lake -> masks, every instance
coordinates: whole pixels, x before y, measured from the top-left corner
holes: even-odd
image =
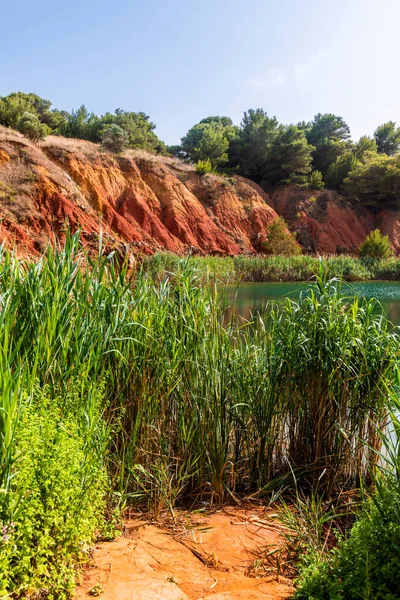
[[[222,292],[228,306],[227,315],[233,310],[248,320],[252,315],[262,310],[267,303],[280,303],[286,298],[298,299],[300,292],[308,288],[310,284],[302,283],[288,283],[245,283],[237,285],[227,285]],[[395,325],[400,325],[400,282],[387,281],[379,282],[368,282],[342,283],[342,292],[347,296],[358,296],[368,298],[376,298],[381,304],[389,320]]]

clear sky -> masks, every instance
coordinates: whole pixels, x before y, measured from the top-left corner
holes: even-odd
[[[118,108],[146,112],[157,125],[156,133],[169,144],[178,143],[181,136],[202,118],[211,115],[228,115],[238,125],[244,109],[261,107],[284,123],[310,120],[318,112],[333,112],[344,117],[350,126],[354,140],[363,134],[372,134],[377,125],[391,119],[400,123],[400,0],[140,0],[71,0],[62,2],[51,0],[0,0],[0,96],[16,91],[34,92],[52,101],[54,107],[70,110],[84,103],[88,109],[100,114]]]

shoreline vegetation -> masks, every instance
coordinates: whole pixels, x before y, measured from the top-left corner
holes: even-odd
[[[202,283],[195,258],[172,265],[148,261],[153,270],[132,273],[110,255],[87,256],[77,235],[68,234],[64,248],[50,249],[36,262],[24,261],[0,248],[0,531],[0,597],[62,599],[71,598],[79,568],[88,558],[95,539],[113,539],[118,533],[126,510],[135,505],[156,519],[175,518],[174,508],[181,505],[204,506],[255,499],[271,503],[287,529],[285,550],[279,556],[267,551],[260,559],[267,570],[299,576],[296,598],[394,599],[398,597],[400,517],[399,450],[387,425],[393,423],[397,440],[400,433],[398,390],[399,336],[384,316],[375,315],[376,300],[341,298],[336,285],[322,270],[309,292],[247,325],[233,317],[227,325],[218,296]],[[309,257],[290,259],[292,264],[311,264]],[[174,277],[156,275],[174,267]],[[387,458],[378,459],[383,449]]]
[[[400,281],[400,258],[394,257],[383,259],[360,258],[348,255],[330,256],[313,256],[309,255],[289,256],[258,255],[248,256],[239,255],[233,257],[203,256],[189,255],[181,257],[169,252],[161,252],[154,255],[139,258],[139,265],[144,271],[156,280],[160,280],[168,274],[175,273],[179,270],[181,263],[186,263],[196,270],[196,275],[199,283],[215,282],[219,284],[227,284],[267,282],[305,282],[315,279],[315,274],[322,271],[327,278],[339,278],[349,282],[362,281],[387,280]]]

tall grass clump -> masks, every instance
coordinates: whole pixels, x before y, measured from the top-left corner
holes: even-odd
[[[378,469],[374,475],[374,490],[371,498],[366,500],[355,524],[345,537],[339,535],[339,543],[328,551],[314,550],[305,544],[305,552],[300,563],[300,573],[295,598],[304,599],[327,600],[333,598],[345,598],[351,600],[362,598],[366,600],[394,600],[400,597],[400,406],[397,389],[391,399],[390,422],[389,428],[379,432],[383,444],[383,452],[376,455]]]

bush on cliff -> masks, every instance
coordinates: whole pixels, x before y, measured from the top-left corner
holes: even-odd
[[[365,240],[360,246],[359,251],[361,258],[378,259],[378,260],[390,258],[393,254],[389,238],[387,235],[383,235],[378,228],[369,234],[368,235]]]
[[[36,142],[42,140],[49,134],[50,130],[47,125],[41,123],[38,117],[34,114],[28,112],[24,112],[20,118],[18,122],[18,130],[24,135],[30,139]]]
[[[267,237],[264,243],[264,251],[266,254],[287,256],[293,255],[293,256],[301,254],[301,249],[293,236],[288,232],[285,221],[281,218],[274,220],[270,226],[268,232]]]
[[[212,173],[214,169],[212,164],[210,160],[206,159],[207,160],[199,160],[196,164],[196,173],[201,176],[206,174],[208,173]]]

